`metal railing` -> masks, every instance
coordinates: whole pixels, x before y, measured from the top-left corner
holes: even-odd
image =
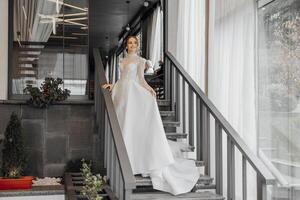
[[[196,154],[197,160],[201,160],[205,162],[205,172],[207,175],[211,175],[210,168],[211,160],[210,156],[211,152],[211,138],[211,124],[214,120],[215,148],[215,153],[214,157],[215,161],[216,192],[221,195],[223,195],[223,177],[224,179],[223,168],[224,163],[223,154],[223,134],[226,134],[227,138],[227,200],[235,199],[235,190],[236,186],[235,179],[235,169],[236,159],[235,154],[236,150],[242,154],[242,177],[243,199],[247,199],[247,163],[249,163],[255,171],[257,175],[257,199],[260,200],[265,199],[266,192],[266,185],[273,184],[275,183],[275,178],[261,161],[249,148],[237,132],[233,128],[220,112],[208,98],[196,83],[173,56],[170,52],[165,52],[165,70],[167,82],[166,90],[167,95],[170,99],[171,103],[175,104],[177,120],[182,122],[183,132],[188,132],[189,135],[188,140],[189,144],[196,147]]]
[[[131,199],[132,190],[136,188],[136,184],[129,160],[129,159],[118,121],[117,116],[113,104],[110,92],[101,88],[101,84],[102,85],[107,82],[105,75],[104,67],[101,58],[100,53],[98,49],[93,49],[95,64],[95,104],[96,120],[98,127],[99,134],[104,135],[104,166],[107,172],[107,178],[112,190],[116,195],[120,199],[128,200]]]

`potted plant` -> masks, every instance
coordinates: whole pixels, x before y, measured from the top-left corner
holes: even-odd
[[[28,104],[39,108],[46,108],[51,104],[54,102],[63,101],[67,99],[70,95],[70,90],[66,89],[63,90],[60,86],[64,83],[62,79],[61,78],[53,79],[55,78],[46,77],[40,88],[36,87],[34,87],[31,85],[27,85],[24,89],[24,93],[26,94],[30,94],[31,98],[27,101]]]
[[[0,190],[15,189],[30,189],[32,186],[32,182],[33,176],[22,176],[24,169],[26,165],[27,158],[25,154],[24,147],[22,131],[21,122],[17,115],[13,112],[11,116],[7,128],[6,126],[5,137],[3,142],[4,147],[2,151],[2,170],[4,177],[0,178]]]
[[[103,181],[101,176],[99,175],[101,174],[95,175],[93,175],[91,171],[91,165],[89,165],[84,161],[86,160],[82,159],[82,168],[79,170],[82,172],[83,178],[83,185],[82,189],[80,193],[84,196],[89,200],[99,200],[103,199],[99,193],[100,189],[101,191],[101,186],[103,185]]]

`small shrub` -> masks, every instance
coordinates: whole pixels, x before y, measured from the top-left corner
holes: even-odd
[[[21,176],[26,166],[27,157],[26,157],[24,149],[23,138],[22,131],[21,122],[17,115],[14,113],[12,113],[11,117],[5,132],[5,137],[3,143],[4,143],[4,147],[2,151],[2,169],[4,177],[11,178],[17,178]]]
[[[91,166],[86,163],[84,159],[82,159],[82,168],[80,169],[83,175],[84,181],[83,183],[84,185],[80,193],[90,200],[100,200],[103,198],[98,195],[98,191],[100,191],[102,184],[103,186],[103,181],[101,176],[99,175],[101,174],[93,175],[90,168]]]
[[[27,85],[23,92],[26,94],[31,94],[31,98],[26,102],[31,105],[35,107],[41,108],[45,108],[47,107],[51,104],[56,101],[63,101],[67,99],[70,95],[70,90],[66,89],[62,90],[59,86],[59,85],[63,84],[63,80],[60,78],[55,79],[53,78],[48,78],[50,77],[46,78],[45,79],[40,88],[36,87],[34,87],[31,85]]]

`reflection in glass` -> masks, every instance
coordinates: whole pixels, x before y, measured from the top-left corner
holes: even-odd
[[[61,77],[64,81],[64,88],[71,90],[71,95],[87,95],[88,65],[88,0],[14,0],[14,16],[13,37],[14,41],[13,54],[11,73],[11,89],[12,96],[22,95],[24,87],[28,84],[40,87],[41,82],[47,77]]]
[[[259,144],[259,153],[262,158],[276,169],[277,175],[281,178],[281,182],[293,186],[300,186],[300,90],[300,1],[296,0],[276,0],[259,9],[258,14],[258,77],[257,81],[258,89],[258,122]]]

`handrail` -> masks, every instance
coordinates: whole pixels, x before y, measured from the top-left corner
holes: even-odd
[[[206,175],[210,175],[211,165],[211,135],[215,135],[215,141],[214,145],[215,151],[214,155],[215,163],[215,186],[217,194],[223,195],[224,164],[223,159],[223,136],[227,135],[227,173],[227,199],[231,200],[235,199],[236,191],[235,193],[236,183],[235,179],[236,173],[235,171],[236,161],[235,151],[238,150],[242,156],[241,160],[242,168],[242,185],[243,199],[247,199],[247,162],[255,170],[256,174],[257,200],[261,200],[266,198],[267,190],[267,185],[275,185],[278,181],[263,163],[250,149],[246,144],[241,137],[204,93],[171,53],[167,51],[165,54],[165,91],[167,98],[175,108],[176,119],[181,121],[183,133],[188,132],[188,144],[195,147],[197,160],[204,161]],[[214,119],[214,134],[211,130],[211,118]]]
[[[117,117],[113,104],[110,92],[106,90],[101,88],[102,93],[103,97],[103,103],[107,113],[108,122],[111,128],[111,132],[110,133],[112,138],[115,150],[114,149],[116,155],[117,161],[120,167],[120,171],[123,181],[123,185],[125,190],[131,191],[136,188],[136,182],[133,174],[128,155],[125,144],[123,139],[121,129]],[[104,67],[101,58],[100,53],[98,49],[93,49],[96,70],[95,71],[95,75],[98,79],[95,87],[99,87],[107,82],[105,75]],[[124,199],[131,199],[126,195],[124,195]],[[103,113],[100,109],[98,112]],[[106,126],[102,124],[103,128]],[[119,187],[115,189],[120,190]],[[113,174],[112,176],[118,176]],[[116,186],[110,186],[113,188]],[[114,165],[110,167],[115,167]],[[108,152],[111,153],[113,152]]]
[[[277,179],[280,184],[280,185],[285,186],[289,185],[288,181],[285,178],[280,172],[272,163],[267,157],[264,152],[260,149],[259,150],[259,155],[264,162],[268,167],[272,173]]]
[[[184,69],[180,64],[170,52],[165,52],[166,56],[172,61],[174,65],[173,65],[179,72],[189,85],[196,94],[199,95],[204,104],[205,104],[210,111],[210,112],[220,123],[225,131],[241,152],[246,157],[248,161],[252,166],[264,179],[267,185],[268,184],[273,184],[275,183],[275,179],[274,177],[262,162],[249,148],[243,140],[235,130],[220,112],[211,101],[204,93],[197,84],[192,78]]]

